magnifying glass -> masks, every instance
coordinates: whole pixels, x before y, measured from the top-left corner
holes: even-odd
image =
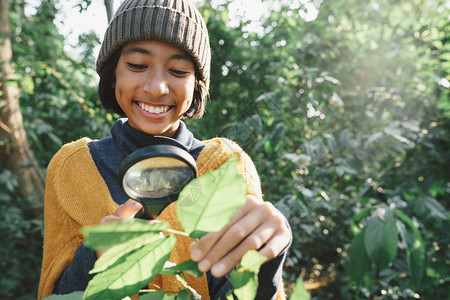
[[[196,163],[192,156],[184,150],[178,147],[170,145],[153,145],[137,150],[124,159],[120,167],[118,177],[122,190],[132,199],[141,203],[143,208],[135,217],[147,219],[153,219],[157,217],[165,207],[177,199],[184,186],[189,183],[192,179],[197,177],[197,168]]]

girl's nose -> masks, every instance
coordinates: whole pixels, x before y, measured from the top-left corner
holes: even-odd
[[[155,99],[161,96],[165,95],[169,93],[169,89],[167,80],[165,76],[162,71],[158,70],[152,70],[149,75],[147,79],[143,85],[143,91],[149,95],[152,99]]]

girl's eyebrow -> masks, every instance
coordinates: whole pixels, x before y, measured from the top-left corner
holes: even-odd
[[[124,50],[123,50],[122,54],[134,53],[135,52],[140,53],[146,55],[152,56],[153,55],[151,51],[138,46],[130,46],[132,47],[127,48]],[[194,63],[194,61],[192,57],[186,54],[178,53],[176,53],[169,58],[171,59],[175,59],[180,60],[178,59],[185,60],[186,60],[192,63]]]

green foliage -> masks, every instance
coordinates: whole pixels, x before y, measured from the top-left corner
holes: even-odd
[[[232,31],[226,26],[228,4],[213,8],[205,4],[213,48],[213,84],[210,103],[204,120],[188,123],[202,137],[218,134],[205,132],[209,128],[219,129],[223,135],[237,140],[253,158],[260,173],[266,200],[271,200],[288,217],[294,233],[293,244],[287,258],[285,280],[293,283],[302,271],[307,281],[327,284],[311,293],[320,299],[351,298],[407,298],[416,295],[427,298],[445,298],[449,273],[443,266],[447,260],[444,253],[449,240],[442,228],[448,227],[449,118],[446,107],[449,97],[448,79],[449,25],[444,1],[411,1],[325,1],[320,5],[318,19],[306,23],[297,12],[306,8],[291,2],[274,10],[261,26],[259,34],[247,30],[248,21],[243,20]],[[384,222],[378,215],[383,210],[389,213]]]
[[[26,214],[33,202],[33,199],[18,197],[15,191],[18,184],[18,178],[12,174],[9,170],[0,170],[0,231],[2,234],[0,241],[0,271],[2,275],[0,281],[1,295],[2,299],[28,299],[34,295],[36,290],[39,279],[42,250],[42,242],[43,220],[33,218]]]
[[[33,152],[44,174],[49,161],[63,143],[77,139],[88,134],[95,138],[105,136],[112,121],[112,116],[101,111],[96,89],[96,82],[93,71],[94,64],[86,65],[84,58],[69,57],[64,49],[64,38],[58,31],[55,21],[58,1],[46,0],[36,2],[36,12],[31,15],[25,15],[25,7],[30,6],[29,1],[11,0],[10,21],[13,61],[18,84],[21,91],[20,102],[27,136]],[[0,186],[0,194],[2,214],[0,228],[3,236],[0,244],[2,259],[0,265],[2,275],[0,286],[2,299],[25,299],[36,298],[41,268],[43,222],[42,218],[33,218],[27,214],[33,201],[17,196],[10,187],[18,185],[17,179],[5,170],[0,170],[3,180]],[[98,39],[87,37],[79,42],[91,49],[98,44]]]
[[[28,137],[34,154],[44,169],[53,155],[64,143],[75,140],[89,133],[91,138],[100,138],[107,133],[112,122],[112,116],[102,111],[101,106],[97,93],[96,80],[94,76],[95,65],[91,50],[98,45],[99,39],[91,34],[85,34],[79,38],[79,47],[81,54],[78,58],[73,53],[70,57],[65,51],[64,37],[59,33],[54,21],[57,14],[57,0],[44,0],[39,3],[34,14],[30,16],[25,15],[25,5],[23,1],[13,0],[11,4],[11,12],[10,17],[13,46],[13,60],[16,66],[15,70],[20,82],[21,92],[20,102]]]
[[[374,213],[371,218],[367,223],[366,229],[364,235],[364,246],[370,259],[374,261],[377,267],[382,270],[386,268],[390,262],[394,259],[397,253],[398,233],[392,213],[389,209],[382,209],[378,208]]]

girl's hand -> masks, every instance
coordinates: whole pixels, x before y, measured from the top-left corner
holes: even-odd
[[[100,224],[104,224],[114,222],[119,222],[123,220],[125,218],[130,218],[134,217],[136,213],[138,213],[142,206],[140,203],[135,201],[131,199],[129,199],[123,204],[118,207],[113,215],[110,215],[106,216],[100,220]],[[96,252],[97,258],[98,258],[107,250],[97,250]]]
[[[289,244],[291,237],[290,229],[287,226],[285,217],[269,202],[264,202],[248,194],[246,204],[238,210],[228,223],[221,231],[214,233],[210,233],[204,236],[198,241],[191,244],[191,256],[192,260],[199,262],[198,266],[201,271],[205,272],[211,270],[212,275],[216,277],[222,276],[228,273],[233,267],[239,263],[245,253],[249,250],[257,250],[269,260],[275,258]]]

